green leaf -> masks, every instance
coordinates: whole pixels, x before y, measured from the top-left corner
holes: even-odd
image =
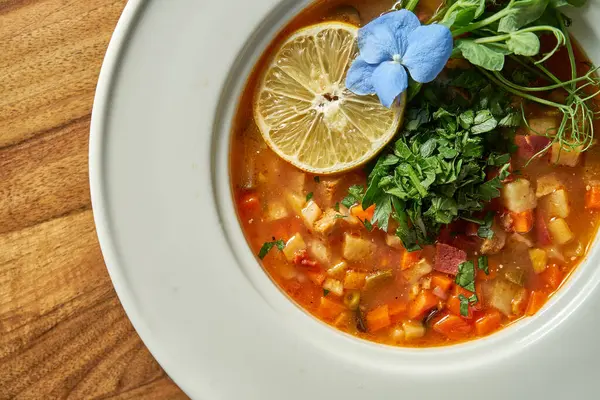
[[[336,202],[333,208],[334,208],[335,211],[339,213],[340,211],[340,203],[338,202]]]
[[[326,297],[330,292],[331,291],[327,289],[323,289],[323,296]]]
[[[531,32],[516,32],[511,34],[509,39],[506,42],[508,49],[517,55],[528,56],[534,56],[538,54],[540,50],[540,42],[538,36]]]
[[[356,204],[360,203],[364,194],[364,190],[363,186],[357,185],[352,185],[348,190],[348,194],[341,202],[345,207],[349,208]]]
[[[501,53],[483,44],[477,44],[474,40],[466,39],[462,39],[455,42],[455,48],[459,50],[466,59],[473,64],[488,70],[496,71],[500,71],[503,69],[504,65],[505,56]]]
[[[383,231],[387,232],[388,228],[389,219],[391,215],[392,211],[392,199],[390,195],[384,194],[375,202],[376,206],[373,216],[371,220],[371,224],[373,225],[377,224],[378,228]]]
[[[502,127],[517,127],[521,126],[522,122],[522,117],[521,113],[515,112],[513,112],[508,114],[504,117],[498,122],[498,125]]]
[[[482,270],[487,275],[489,275],[489,271],[488,260],[487,256],[479,256],[478,261],[478,269]]]
[[[467,110],[459,115],[459,122],[462,128],[465,129],[470,129],[474,122],[475,114],[473,110]]]
[[[490,212],[486,215],[484,222],[478,229],[477,233],[480,238],[487,239],[492,239],[494,235],[494,233],[492,229],[492,226],[494,218],[494,214]]]
[[[266,242],[264,243],[259,251],[258,256],[261,260],[265,258],[265,257],[273,247],[277,247],[279,250],[283,250],[285,247],[285,243],[282,239],[270,242]]]
[[[488,202],[495,198],[500,197],[500,190],[499,190],[502,186],[501,182],[499,177],[495,177],[479,186],[479,197],[484,201]]]
[[[424,157],[428,157],[432,155],[437,145],[437,141],[435,138],[431,138],[425,142],[422,146],[420,150],[421,156]]]
[[[407,102],[409,102],[415,98],[415,96],[417,96],[421,89],[423,84],[415,81],[411,78],[409,78],[409,82],[407,92]]]
[[[498,122],[489,110],[482,110],[476,113],[473,125],[471,129],[471,133],[475,134],[479,134],[489,132],[496,128],[498,124]]]
[[[313,192],[309,192],[306,196],[306,200],[307,202],[311,200],[312,199],[314,195]]]
[[[493,166],[502,166],[510,161],[511,157],[510,154],[499,154],[491,153],[488,158],[487,163],[488,165]]]
[[[498,32],[508,33],[517,31],[519,29],[537,20],[541,17],[550,1],[548,0],[518,0],[511,3],[508,14],[500,20],[498,27]]]
[[[474,265],[472,261],[465,261],[459,265],[458,270],[455,281],[458,285],[471,292],[475,292],[475,269]]]

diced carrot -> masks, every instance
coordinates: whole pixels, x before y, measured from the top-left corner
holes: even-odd
[[[544,282],[545,282],[554,290],[559,287],[561,283],[563,278],[563,274],[559,267],[555,264],[550,264],[546,269],[540,276]]]
[[[591,186],[591,188],[590,189],[586,191],[585,202],[585,207],[589,209],[600,209],[600,186]]]
[[[473,307],[469,304],[467,316],[463,316],[460,311],[460,300],[457,294],[449,297],[446,303],[446,306],[449,311],[453,314],[460,317],[468,319],[472,319],[473,317]]]
[[[367,274],[365,273],[359,272],[352,270],[348,270],[345,277],[344,282],[344,288],[349,289],[360,290],[364,286]]]
[[[318,286],[322,286],[322,285],[325,280],[327,276],[325,272],[321,271],[305,271],[305,273],[310,280]]]
[[[418,317],[422,315],[426,312],[434,307],[438,305],[438,297],[433,294],[431,290],[422,290],[417,296],[410,304],[408,314],[409,318],[413,319]]]
[[[341,304],[330,299],[326,297],[321,297],[320,304],[318,309],[318,313],[324,318],[332,320],[340,315],[340,314],[347,309]]]
[[[392,324],[391,323],[389,312],[389,308],[388,305],[382,305],[370,311],[366,314],[366,318],[367,328],[369,332],[374,332],[384,328]]]
[[[457,284],[454,288],[454,295],[458,297],[460,295],[462,295],[468,298],[472,296],[473,294],[474,293],[458,285]]]
[[[389,303],[388,305],[390,317],[395,317],[406,313],[408,306],[406,302],[400,300],[396,300]]]
[[[493,265],[492,261],[488,259],[488,274],[487,274],[482,270],[478,269],[476,273],[476,282],[479,281],[486,281],[495,279],[497,275],[497,269],[495,265]]]
[[[527,306],[526,313],[527,316],[532,316],[539,311],[547,300],[547,296],[544,292],[540,291],[532,291],[529,297],[529,301]]]
[[[351,208],[351,214],[362,221],[366,220],[371,221],[373,217],[375,209],[375,204],[373,204],[365,210],[364,211],[361,205],[356,205]]]
[[[256,193],[251,192],[247,192],[242,195],[240,199],[240,208],[243,213],[249,213],[247,214],[254,213],[260,211],[260,202],[258,197]]]
[[[402,256],[401,266],[401,270],[405,270],[410,268],[414,266],[421,258],[421,251],[415,251],[411,252],[405,251]]]
[[[452,286],[453,282],[454,284],[454,279],[445,274],[433,274],[431,283],[433,287],[440,287],[444,292],[448,292]]]
[[[533,227],[533,223],[534,219],[533,210],[528,210],[521,212],[511,212],[512,224],[513,230],[518,233],[528,233]]]
[[[498,329],[500,325],[501,321],[501,315],[499,311],[495,309],[490,309],[481,317],[475,321],[475,326],[477,335],[482,336],[486,335]]]
[[[466,321],[459,317],[451,314],[447,314],[447,315],[438,320],[433,326],[434,330],[446,336],[451,339],[457,340],[462,339],[467,337],[472,330],[472,325]]]

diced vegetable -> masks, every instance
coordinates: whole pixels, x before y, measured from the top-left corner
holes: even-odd
[[[484,282],[483,287],[484,295],[488,304],[497,309],[507,316],[509,316],[513,313],[512,306],[513,299],[514,299],[522,295],[520,294],[526,290],[504,279],[500,278],[497,278],[491,281]]]
[[[577,241],[571,243],[565,248],[564,252],[566,257],[570,258],[575,257],[580,257],[584,255],[585,254],[585,250],[584,246],[582,242],[578,240],[575,240]]]
[[[513,233],[508,237],[507,242],[508,247],[513,251],[524,251],[532,247],[533,247],[533,242],[527,237],[521,234],[517,233]]]
[[[390,320],[388,305],[382,305],[370,311],[366,314],[366,318],[367,328],[369,332],[375,332],[391,325],[391,318]]]
[[[537,179],[536,197],[539,198],[547,195],[557,190],[561,189],[564,186],[555,173],[551,173],[542,176]]]
[[[319,240],[312,240],[309,244],[309,253],[318,261],[323,264],[328,264],[330,260],[331,255],[330,254],[330,250],[326,244]]]
[[[438,297],[443,300],[447,300],[448,299],[448,295],[447,292],[442,289],[438,286],[435,286],[432,291],[432,293]]]
[[[303,172],[297,169],[293,169],[288,171],[286,178],[286,186],[293,192],[300,194],[304,193],[306,178],[306,173]]]
[[[390,317],[396,317],[400,315],[405,314],[408,308],[408,306],[406,302],[401,300],[396,300],[388,304]]]
[[[347,292],[344,296],[344,303],[348,309],[352,310],[356,310],[358,308],[360,301],[361,296],[359,291],[353,290]]]
[[[412,251],[414,252],[405,251],[402,256],[401,267],[402,270],[405,270],[411,268],[417,263],[420,261],[422,252],[420,251]]]
[[[416,298],[410,303],[408,313],[409,318],[414,319],[422,315],[429,310],[437,306],[439,299],[431,291],[427,290],[422,290]]]
[[[301,234],[297,233],[289,239],[286,244],[283,252],[285,256],[288,261],[293,261],[296,252],[306,249],[306,245]]]
[[[542,273],[546,269],[548,260],[546,251],[542,249],[537,248],[533,248],[529,250],[529,256],[535,273],[538,274]]]
[[[393,248],[400,249],[404,249],[401,239],[396,235],[394,234],[387,234],[386,237],[386,244],[391,247]]]
[[[547,299],[546,294],[540,291],[532,291],[529,297],[527,308],[525,312],[527,316],[532,316],[538,312],[543,306]]]
[[[422,323],[415,321],[407,321],[403,323],[403,327],[405,334],[405,340],[411,340],[418,339],[424,336],[426,332],[425,328]]]
[[[323,289],[328,291],[333,294],[337,296],[342,296],[343,294],[344,286],[341,281],[332,278],[328,278],[324,281],[323,285]]]
[[[568,217],[570,212],[570,208],[567,193],[564,189],[559,189],[549,194],[541,199],[541,207],[548,217],[551,218],[555,217],[564,218]]]
[[[322,286],[324,282],[327,277],[325,273],[321,271],[310,271],[310,270],[304,272],[309,279],[316,285],[318,286]]]
[[[564,147],[562,149],[560,143],[553,143],[550,153],[550,163],[554,164],[573,167],[577,166],[579,161],[582,149],[582,146],[580,146],[576,149],[572,149]]]
[[[556,116],[538,116],[540,117],[530,118],[527,122],[529,127],[530,135],[534,135],[545,136],[556,134],[558,127],[558,121]]]
[[[345,311],[341,313],[340,313],[338,317],[334,320],[333,325],[337,327],[345,327],[349,325],[352,319],[352,317],[353,313],[349,311]]]
[[[368,275],[365,280],[365,290],[369,290],[380,284],[393,278],[393,272],[390,268],[389,270],[383,270],[377,271]]]
[[[509,281],[515,284],[520,286],[524,286],[526,277],[525,275],[525,271],[523,269],[514,267],[513,268],[507,269],[504,274],[505,278]]]
[[[394,342],[399,343],[403,342],[405,339],[405,332],[403,329],[399,328],[396,328],[392,330],[390,334],[390,337]]]
[[[528,295],[526,288],[521,288],[515,295],[512,301],[511,307],[513,316],[515,317],[519,317],[523,315],[525,311],[527,305]]]
[[[375,205],[373,203],[373,205],[369,207],[365,210],[360,206],[362,205],[357,205],[353,206],[350,210],[351,214],[357,218],[362,221],[371,221],[373,217],[375,209]]]
[[[288,217],[289,214],[285,205],[283,202],[273,200],[268,203],[266,207],[265,220],[269,222],[280,220]]]
[[[305,196],[292,192],[287,192],[286,195],[286,199],[290,207],[297,215],[301,215],[302,211],[306,204],[306,201]]]
[[[421,287],[424,289],[431,289],[431,283],[432,279],[431,276],[426,276],[428,277],[423,277],[421,280]]]
[[[586,191],[585,202],[585,207],[588,209],[600,209],[600,186],[590,186],[588,190]]]
[[[515,143],[517,146],[517,156],[524,160],[528,160],[546,148],[550,145],[550,139],[546,137],[537,135],[515,135]]]
[[[403,276],[409,284],[414,284],[418,282],[422,277],[430,273],[434,269],[426,259],[422,259],[411,268],[403,271]]]
[[[376,249],[376,245],[370,241],[362,238],[354,236],[348,233],[345,233],[342,248],[343,256],[346,260],[353,261],[362,261],[368,258],[374,253]]]
[[[319,197],[325,206],[331,207],[335,201],[335,199],[340,198],[341,194],[338,188],[340,188],[343,178],[338,177],[336,178],[326,178],[320,177],[320,183],[317,189],[317,193]]]
[[[455,247],[440,243],[436,243],[436,249],[435,264],[434,269],[441,272],[453,275],[457,275],[459,265],[466,261],[467,257],[466,252]]]
[[[476,333],[480,336],[486,335],[496,330],[500,327],[502,317],[499,311],[492,309],[487,311],[484,315],[475,321],[475,325]]]
[[[318,312],[323,318],[327,319],[332,320],[339,316],[343,312],[347,309],[341,304],[335,301],[334,301],[327,297],[323,296],[322,298],[321,296]]]
[[[492,254],[496,254],[502,250],[506,243],[507,234],[499,225],[494,222],[492,226],[492,230],[494,234],[491,239],[484,239],[481,245],[480,252],[486,255]]]
[[[333,277],[337,277],[345,273],[348,267],[348,264],[344,261],[340,261],[340,262],[336,264],[327,270],[327,274]]]
[[[461,303],[459,295],[455,294],[450,296],[447,301],[446,304],[447,309],[453,314],[460,317],[470,319],[473,317],[473,308],[470,304],[467,310],[466,316],[461,313]],[[472,294],[468,296],[470,297],[472,295]]]
[[[553,260],[557,261],[564,262],[565,260],[563,253],[560,251],[558,247],[554,246],[549,246],[545,248],[546,252],[549,260]]]
[[[261,207],[259,199],[256,193],[252,192],[248,192],[243,195],[240,200],[240,211],[247,215],[252,214],[259,212]]]
[[[517,233],[528,233],[533,227],[533,218],[534,220],[533,210],[527,210],[522,212],[516,213],[518,212],[511,212],[513,230]]]
[[[533,209],[537,206],[537,200],[533,190],[529,181],[525,179],[517,179],[517,180],[504,184],[502,191],[502,197],[505,207],[513,212],[521,212]]]
[[[536,220],[535,221],[535,229],[536,243],[540,246],[544,247],[551,244],[551,240],[550,233],[548,229],[546,220],[543,213],[536,209],[535,216]]]
[[[323,214],[320,208],[315,202],[311,200],[307,204],[302,210],[301,213],[302,217],[307,228],[312,229],[314,224],[319,218]]]
[[[329,235],[336,227],[340,225],[345,218],[344,218],[343,214],[339,213],[333,209],[327,209],[321,216],[314,224],[314,230],[318,233]]]
[[[553,242],[559,245],[563,245],[573,240],[574,236],[568,225],[564,219],[560,218],[556,218],[548,222],[548,229],[552,238]]]
[[[555,290],[559,287],[561,283],[563,278],[563,274],[559,267],[555,264],[550,264],[546,269],[540,276],[544,282],[546,282],[551,289]]]
[[[451,339],[458,340],[466,338],[472,330],[472,326],[463,319],[455,315],[447,314],[440,319],[433,325],[433,329],[438,332],[446,336]]]
[[[433,288],[438,287],[444,291],[444,292],[448,292],[452,286],[455,280],[447,275],[439,273],[440,274],[434,274],[432,277],[432,284]]]
[[[366,273],[350,270],[346,271],[346,275],[344,281],[344,288],[349,289],[362,289],[365,284],[367,274]]]

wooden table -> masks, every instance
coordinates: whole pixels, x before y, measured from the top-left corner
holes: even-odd
[[[103,398],[179,399],[186,397],[166,375],[142,343],[122,309],[107,273],[97,239],[92,216],[88,180],[88,142],[91,108],[98,74],[109,39],[127,0],[0,0],[0,399]]]

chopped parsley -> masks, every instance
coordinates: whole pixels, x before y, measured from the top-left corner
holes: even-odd
[[[348,208],[352,207],[353,205],[361,202],[363,198],[364,194],[364,190],[363,186],[357,185],[352,185],[348,190],[348,194],[341,202],[341,204]],[[339,205],[338,208],[339,210]]]
[[[471,292],[475,292],[475,267],[473,261],[467,261],[460,264],[458,268],[458,272],[455,280],[456,284]]]
[[[462,294],[459,295],[460,305],[460,314],[466,318],[469,314],[469,306],[470,304],[474,304],[478,302],[478,297],[474,294],[468,298]]]
[[[492,225],[494,220],[494,214],[490,212],[486,215],[485,219],[478,229],[477,234],[480,238],[487,239],[492,239],[494,235],[494,233],[492,229]]]
[[[365,227],[369,232],[372,231],[373,227],[372,223],[366,219],[363,222],[363,223]]]
[[[323,289],[323,296],[326,297],[330,292],[331,291],[327,289]]]
[[[488,260],[487,256],[480,256],[478,259],[478,268],[483,271],[487,275],[489,275],[489,271]]]
[[[306,200],[307,202],[311,200],[313,197],[313,192],[309,192],[306,196]]]
[[[258,257],[262,260],[269,252],[273,247],[277,247],[281,252],[285,247],[285,243],[281,238],[280,240],[276,240],[271,242],[265,242],[262,246],[258,254]]]
[[[319,183],[320,183],[320,177],[318,176],[314,176],[314,182]]]
[[[338,202],[336,202],[333,208],[336,212],[340,212],[340,203]]]

